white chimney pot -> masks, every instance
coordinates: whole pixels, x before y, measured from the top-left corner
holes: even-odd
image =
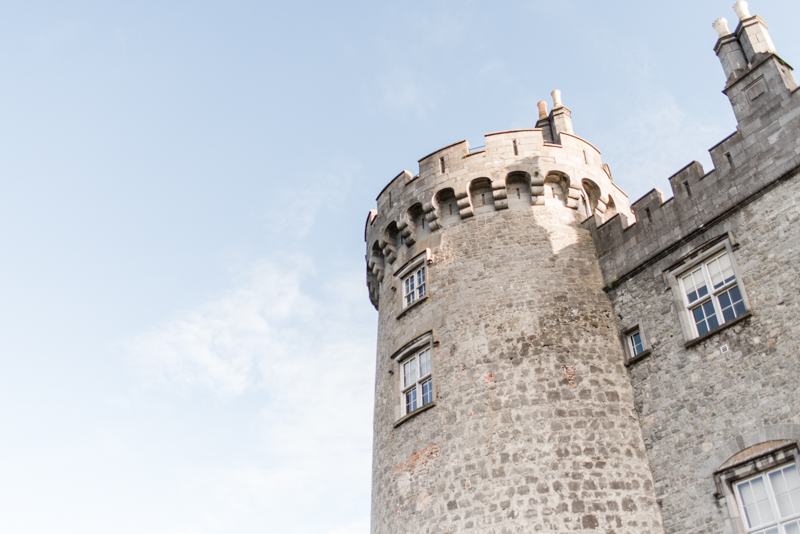
[[[547,103],[544,101],[539,101],[538,104],[539,119],[544,119],[548,117],[547,107]]]
[[[562,107],[563,105],[561,99],[561,91],[557,89],[554,89],[551,94],[553,99],[554,104],[554,108]]]
[[[718,34],[719,38],[723,38],[731,33],[728,27],[727,19],[723,18],[718,18],[720,19],[715,20],[712,25]]]
[[[737,15],[740,21],[751,17],[749,10],[748,4],[745,0],[741,0],[735,4],[733,8]]]

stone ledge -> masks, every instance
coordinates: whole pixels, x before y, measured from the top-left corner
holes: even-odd
[[[402,317],[410,310],[414,308],[418,305],[428,300],[428,296],[427,294],[424,296],[419,298],[409,305],[407,306],[397,315],[396,319],[400,319]]]
[[[647,358],[652,354],[652,349],[646,349],[634,357],[629,359],[625,364],[626,367],[629,367]]]
[[[393,428],[396,428],[417,415],[432,408],[436,406],[436,402],[433,401],[407,414],[399,419],[393,424]]]

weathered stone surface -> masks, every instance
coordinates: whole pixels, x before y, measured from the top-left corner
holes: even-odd
[[[485,150],[471,152],[466,142],[455,143],[420,160],[420,175],[402,172],[381,193],[366,226],[368,284],[372,301],[380,313],[376,388],[372,533],[484,533],[575,532],[700,534],[745,532],[734,507],[719,490],[714,473],[739,458],[756,457],[773,445],[800,442],[800,360],[800,95],[789,68],[775,53],[762,19],[747,15],[733,34],[723,34],[715,47],[727,78],[726,92],[738,121],[737,131],[710,150],[715,169],[706,174],[696,161],[671,177],[672,199],[655,189],[629,207],[594,146],[572,134],[568,109],[558,105],[548,116],[544,105],[535,129],[487,134]],[[692,255],[718,243],[728,243],[750,305],[748,316],[697,342],[681,323],[682,303],[675,287],[674,266],[690,264]],[[403,417],[397,356],[403,347],[426,333],[432,334],[435,406]],[[428,269],[428,297],[403,310],[400,271],[424,255]],[[620,335],[639,324],[650,351],[625,368]]]

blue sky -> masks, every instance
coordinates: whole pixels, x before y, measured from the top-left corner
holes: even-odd
[[[416,173],[416,159],[462,138],[481,146],[485,132],[534,126],[537,103],[558,87],[572,112],[576,133],[599,147],[617,182],[635,200],[656,185],[670,195],[667,177],[695,158],[710,168],[707,149],[736,129],[714,47],[713,19],[724,15],[735,28],[732,1],[618,2],[562,1],[299,2],[203,1],[77,2],[10,2],[0,20],[0,331],[0,531],[12,533],[188,533],[367,534],[369,525],[371,440],[376,314],[369,303],[364,280],[363,222],[381,188],[404,168]],[[750,8],[766,20],[779,53],[790,63],[800,61],[800,3],[758,0]]]

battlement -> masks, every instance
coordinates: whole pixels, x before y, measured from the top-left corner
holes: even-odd
[[[579,212],[581,217],[592,216],[601,224],[618,213],[631,217],[626,195],[613,183],[609,168],[602,163],[600,150],[572,133],[571,113],[561,102],[560,92],[553,91],[554,108],[548,116],[544,102],[540,103],[540,115],[536,128],[489,133],[485,135],[485,149],[471,150],[468,141],[458,141],[419,159],[419,174],[402,171],[379,193],[377,210],[371,211],[366,226],[368,285],[372,302],[378,308],[379,286],[385,275],[428,248],[436,248],[442,231],[465,220],[508,209],[529,209],[544,205],[557,205]]]
[[[612,287],[689,241],[696,234],[723,222],[726,217],[776,182],[791,176],[800,171],[800,96],[789,65],[778,57],[761,17],[750,15],[745,2],[740,2],[734,7],[741,20],[735,34],[731,34],[723,18],[713,24],[720,37],[715,47],[728,79],[724,92],[729,97],[738,121],[737,131],[709,150],[715,168],[706,174],[699,162],[693,162],[669,178],[673,196],[665,201],[662,191],[655,189],[631,205],[635,220],[621,214],[602,223],[590,218],[583,225],[592,232],[606,285]]]

